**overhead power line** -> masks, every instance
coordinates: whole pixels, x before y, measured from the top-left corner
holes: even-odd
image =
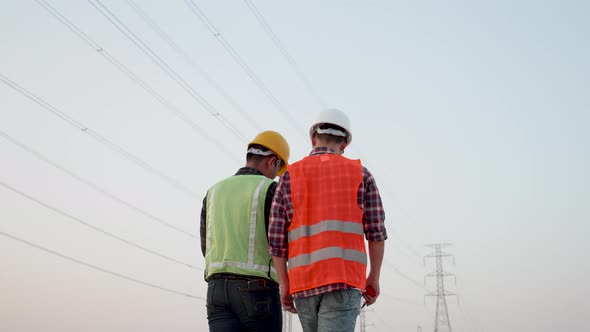
[[[475,322],[473,318],[463,307],[458,301],[457,304],[460,311],[466,318],[466,319],[471,326],[472,331],[475,328],[473,327],[477,327],[477,331],[482,332],[484,332],[485,331],[483,327]]]
[[[198,236],[182,229],[160,218],[155,216],[148,212],[136,206],[131,203],[120,198],[88,180],[82,177],[63,166],[51,160],[45,156],[0,130],[0,135],[4,137],[4,138],[17,146],[33,155],[37,158],[56,168],[65,173],[74,179],[84,184],[107,197],[118,202],[144,216],[164,226],[189,236],[196,239]]]
[[[185,2],[194,14],[206,27],[213,36],[222,46],[230,56],[234,59],[247,75],[255,84],[267,97],[275,107],[289,122],[293,127],[307,139],[307,138],[304,134],[305,132],[292,116],[279,101],[243,59],[239,54],[214,25],[196,3],[192,0],[185,0]]]
[[[416,258],[421,261],[423,257],[418,254],[416,250],[407,243],[401,239],[401,238],[398,233],[399,232],[392,232],[393,234],[392,236],[396,238],[395,243],[403,245],[406,251],[402,251],[407,257],[412,258]],[[411,254],[414,257],[410,257]],[[399,248],[402,249],[401,245]],[[400,252],[402,252],[401,249]]]
[[[185,52],[182,49],[169,35],[165,33],[145,11],[133,0],[127,0],[127,2],[134,11],[179,55],[211,85],[232,107],[245,117],[249,124],[257,130],[260,131],[262,130],[259,125],[216,81],[191,57]]]
[[[186,186],[182,184],[158,170],[104,137],[83,124],[27,90],[0,73],[0,80],[7,85],[42,107],[46,110],[60,118],[72,126],[80,130],[107,147],[116,152],[157,176],[166,181],[187,194],[202,200],[203,197]]]
[[[370,311],[367,310],[367,315],[369,311],[370,312],[376,316],[386,327],[387,328],[386,331],[394,331],[397,329],[395,329],[391,326],[389,322],[388,322],[383,318],[381,314],[374,310]],[[373,319],[371,324],[367,324],[367,326],[371,325],[376,326],[379,328],[374,322],[374,320]],[[366,330],[366,328],[363,330],[360,332],[365,332]]]
[[[268,35],[300,79],[304,84],[310,94],[322,108],[326,108],[326,105],[322,99],[313,87],[310,81],[303,72],[289,53],[273,30],[258,9],[251,0],[244,0],[244,1]]]
[[[421,289],[422,290],[426,290],[425,287],[416,280],[410,277],[388,260],[384,258],[384,262],[392,268],[394,272],[415,286]]]
[[[217,140],[211,136],[187,115],[181,111],[146,82],[142,80],[126,66],[113,56],[104,48],[92,39],[78,27],[64,16],[54,7],[44,0],[34,0],[38,4],[67,28],[115,67],[129,78],[136,84],[153,97],[159,103],[181,120],[187,124],[193,131],[203,137],[210,142],[218,147],[234,160],[237,160],[228,149]]]
[[[155,251],[139,245],[111,233],[89,223],[79,218],[73,216],[57,208],[46,203],[23,192],[5,183],[0,181],[0,185],[9,190],[40,205],[72,220],[93,230],[115,239],[119,241],[154,255],[167,260],[178,264],[183,265],[192,269],[203,271],[203,269],[167,256]]]
[[[410,261],[416,263],[414,264],[419,265],[421,264],[420,262],[415,260],[413,256],[408,253],[407,249],[403,249],[405,248],[395,242],[394,242],[391,244],[397,247],[396,252],[398,252],[410,259]]]
[[[154,284],[147,282],[115,272],[108,270],[103,268],[63,254],[26,240],[20,238],[0,230],[0,235],[18,242],[25,244],[29,246],[73,262],[99,271],[108,274],[133,282],[146,286],[164,291],[178,295],[186,296],[187,297],[202,300],[207,300],[204,298],[199,296],[193,295],[170,289]]]
[[[226,127],[239,139],[244,142],[248,141],[244,134],[219,112],[185,80],[175,71],[136,34],[130,29],[110,10],[100,0],[88,0],[88,2],[112,24],[118,30],[135,45],[166,74],[184,90],[199,104],[214,117]]]

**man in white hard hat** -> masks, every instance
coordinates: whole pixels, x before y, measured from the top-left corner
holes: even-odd
[[[287,172],[281,176],[272,204],[269,231],[270,254],[272,255],[280,282],[281,303],[285,309],[298,315],[304,332],[327,331],[354,331],[355,323],[361,307],[361,297],[365,298],[365,304],[374,304],[380,293],[379,280],[384,251],[384,242],[387,238],[384,222],[385,218],[380,195],[373,176],[359,161],[340,156],[352,141],[352,135],[349,118],[341,110],[329,109],[320,113],[317,120],[309,130],[313,148],[309,156],[289,166]],[[364,238],[368,239],[370,271],[367,277],[367,259]]]
[[[208,286],[206,303],[209,330],[217,332],[236,331],[269,331],[280,332],[282,328],[282,314],[279,296],[278,279],[268,248],[267,232],[271,203],[277,184],[273,179],[284,172],[287,166],[290,152],[289,145],[279,133],[272,131],[264,131],[257,135],[248,145],[245,167],[240,168],[236,174],[217,183],[209,189],[203,203],[201,214],[201,247],[206,266],[205,276]]]

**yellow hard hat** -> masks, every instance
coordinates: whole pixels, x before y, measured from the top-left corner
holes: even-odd
[[[283,164],[277,175],[280,176],[286,171],[290,154],[290,148],[287,142],[283,136],[277,132],[268,130],[270,131],[264,131],[258,134],[248,145],[248,147],[255,144],[263,146],[267,148],[277,155],[283,162]]]

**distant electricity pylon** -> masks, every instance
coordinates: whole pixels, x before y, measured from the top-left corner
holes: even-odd
[[[289,312],[285,310],[283,310],[283,322],[282,331],[285,332],[291,332],[292,330],[292,314]]]
[[[369,326],[375,326],[375,324],[371,323],[367,324],[366,321],[366,312],[369,310],[368,307],[361,310],[359,314],[360,318],[360,325],[359,323],[360,328],[360,332],[366,332],[366,328]]]
[[[365,310],[361,310],[360,313],[360,332],[364,332],[366,331],[365,322]]]
[[[455,296],[456,294],[445,290],[444,277],[454,276],[456,275],[450,273],[444,272],[443,265],[443,257],[453,257],[453,264],[454,262],[454,256],[450,254],[441,251],[441,248],[449,246],[452,244],[444,243],[436,244],[425,245],[428,247],[434,248],[435,252],[424,257],[424,261],[427,258],[436,258],[436,268],[435,272],[427,274],[426,277],[436,277],[437,283],[437,288],[436,292],[430,292],[424,296],[437,296],[437,301],[435,317],[435,327],[434,332],[452,332],[451,325],[449,318],[446,300],[446,296]]]

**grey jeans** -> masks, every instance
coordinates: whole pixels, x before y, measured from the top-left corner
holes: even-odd
[[[360,310],[361,294],[360,290],[351,288],[322,294],[314,296],[294,299],[295,304],[302,327],[304,332],[353,332],[355,328],[356,320]]]

